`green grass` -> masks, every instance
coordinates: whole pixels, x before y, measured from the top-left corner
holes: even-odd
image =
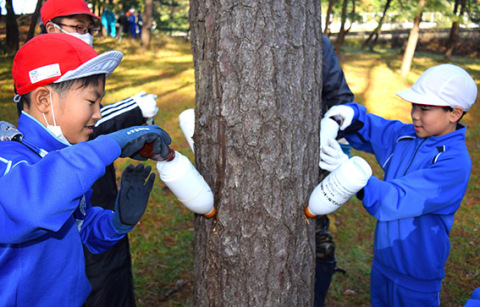
[[[136,293],[139,306],[192,306],[193,267],[193,214],[183,207],[168,190],[158,177],[147,210],[139,225],[130,235]],[[178,115],[185,109],[194,107],[194,78],[193,63],[189,43],[183,40],[160,36],[154,39],[152,48],[145,51],[138,47],[138,43],[127,39],[120,42],[113,39],[96,38],[96,50],[102,52],[114,49],[124,52],[124,60],[117,70],[107,79],[105,104],[114,102],[142,91],[158,94],[159,113],[155,121],[172,135],[174,149],[181,152],[193,161],[193,155],[178,125]],[[423,53],[416,55],[408,80],[402,80],[398,74],[401,62],[398,50],[378,49],[373,53],[345,46],[341,61],[349,84],[356,97],[356,101],[365,105],[369,111],[390,118],[410,121],[410,106],[395,95],[397,91],[408,88],[426,68],[441,63],[443,56]],[[443,306],[462,306],[474,288],[480,286],[480,263],[478,222],[480,193],[480,176],[477,171],[480,157],[480,125],[477,121],[480,115],[479,106],[475,105],[462,121],[469,127],[467,134],[467,142],[473,162],[473,171],[466,196],[457,214],[451,233],[451,253],[446,267],[447,275],[444,280],[441,297]],[[358,200],[352,199],[331,216],[331,229],[336,245],[337,266],[347,271],[345,275],[335,274],[327,300],[327,306],[369,306],[369,273],[371,263],[375,220],[367,214]],[[13,91],[11,76],[11,56],[1,55],[0,60],[0,119],[16,123],[16,109],[12,101]],[[479,84],[480,78],[480,59],[453,57],[451,62],[465,67]],[[372,156],[354,151],[354,153],[366,158],[374,168],[374,174],[382,178],[382,173]],[[116,163],[118,177],[126,164],[133,162],[128,159],[119,159]],[[180,284],[179,291],[170,292]]]

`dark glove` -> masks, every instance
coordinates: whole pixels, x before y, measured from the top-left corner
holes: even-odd
[[[126,167],[122,175],[120,186],[115,205],[115,213],[113,219],[113,224],[118,231],[125,232],[130,231],[132,227],[138,223],[146,208],[155,178],[155,174],[151,173],[151,166],[144,167],[144,165],[140,164],[135,167],[131,164]]]
[[[171,145],[171,139],[167,132],[158,126],[154,125],[150,126],[137,126],[124,129],[108,134],[110,136],[115,139],[122,149],[121,157],[130,157],[137,160],[146,160],[148,159],[142,156],[137,152],[144,146],[145,143],[153,143],[153,154],[160,154],[163,158],[167,157],[169,149],[168,145]]]

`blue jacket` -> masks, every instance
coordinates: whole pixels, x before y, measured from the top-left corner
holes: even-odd
[[[83,142],[73,146],[66,145],[57,139],[35,119],[24,112],[20,117],[18,128],[24,135],[23,144],[15,141],[0,142],[0,306],[81,306],[85,301],[91,289],[85,273],[85,267],[82,243],[91,251],[95,253],[103,252],[112,246],[126,234],[117,231],[112,224],[113,211],[90,206],[91,185],[104,173],[106,166],[110,164],[120,155],[121,149],[117,142],[109,136],[100,136],[93,141]]]
[[[471,161],[465,143],[465,126],[459,124],[456,131],[439,137],[420,138],[416,137],[413,125],[384,119],[366,112],[365,107],[355,104],[347,104],[355,110],[355,116],[351,126],[346,129],[345,136],[354,148],[374,154],[385,173],[383,181],[372,176],[363,190],[363,204],[366,210],[378,220],[376,225],[373,263],[383,274],[404,287],[418,291],[429,292],[440,291],[441,281],[445,275],[444,266],[449,254],[450,245],[448,236],[453,223],[455,213],[459,207],[466,191],[471,169]]]

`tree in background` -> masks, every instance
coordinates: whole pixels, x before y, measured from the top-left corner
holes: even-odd
[[[189,28],[188,24],[188,20],[189,0],[160,0],[159,2],[160,4],[157,13],[158,18],[159,22],[159,26],[160,30],[168,32],[171,37],[174,32],[180,31],[181,32],[188,32]]]
[[[13,9],[13,5],[12,0],[6,0],[5,4],[7,13],[6,16],[6,46],[8,51],[15,52],[19,49],[19,33],[18,26],[15,13]]]
[[[444,57],[444,62],[448,62],[450,58],[457,43],[458,36],[460,27],[466,7],[466,0],[455,0],[453,12],[453,17],[452,15],[453,20],[452,25],[450,31],[449,38],[446,44],[446,49]]]
[[[40,15],[40,10],[43,3],[43,0],[38,0],[36,6],[36,8],[32,16],[29,29],[29,32],[28,32],[26,41],[28,41],[35,36],[35,29],[38,23],[38,19]]]
[[[151,38],[152,25],[153,11],[153,0],[145,0],[145,7],[143,15],[143,28],[141,36],[141,43],[143,47],[143,48],[147,48],[149,46]]]
[[[350,30],[355,19],[355,9],[356,5],[355,0],[347,0],[343,0],[342,6],[341,19],[341,25],[340,30],[337,36],[337,39],[335,43],[335,51],[338,57],[340,55],[341,49],[341,45],[343,44],[345,37],[348,33]],[[351,12],[350,12],[347,17],[347,10],[348,2],[352,1],[351,2],[352,4],[351,8]],[[350,19],[351,23],[350,22],[350,26],[347,30],[345,27],[346,22],[348,18]]]
[[[381,31],[382,26],[386,16],[386,14],[389,8],[392,1],[393,0],[387,0],[385,5],[384,8],[383,13],[378,23],[378,25],[371,33],[368,38],[364,41],[362,45],[362,49],[364,49],[368,45],[371,52],[377,41]],[[373,42],[372,40],[373,37]]]
[[[415,12],[415,17],[413,26],[410,32],[409,36],[403,57],[400,74],[400,76],[404,78],[408,75],[414,55],[419,36],[420,22],[421,22],[423,13],[425,8],[426,0],[418,0],[418,4],[417,8]]]
[[[313,304],[314,267],[315,254],[314,221],[308,222],[302,212],[318,179],[319,124],[321,116],[322,60],[321,10],[319,1],[302,0],[287,2],[259,0],[240,6],[228,1],[210,0],[192,0],[190,12],[191,35],[195,74],[196,101],[195,142],[195,165],[214,191],[217,216],[213,219],[206,219],[202,216],[195,216],[194,306],[307,306]]]
[[[336,2],[336,0],[329,0],[328,2],[328,6],[326,14],[325,22],[325,26],[323,32],[327,37],[330,35],[330,26],[331,20],[330,20],[333,10],[334,5]]]

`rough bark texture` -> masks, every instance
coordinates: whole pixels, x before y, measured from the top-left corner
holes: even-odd
[[[319,124],[321,117],[321,34],[320,1],[304,0],[295,1],[261,0],[244,1],[192,0],[190,4],[190,21],[196,85],[196,119],[194,136],[197,167],[214,191],[217,217],[209,220],[201,216],[195,216],[195,277],[194,306],[306,306],[313,304],[314,259],[315,255],[314,222],[305,220],[303,210],[318,179],[319,139]]]

